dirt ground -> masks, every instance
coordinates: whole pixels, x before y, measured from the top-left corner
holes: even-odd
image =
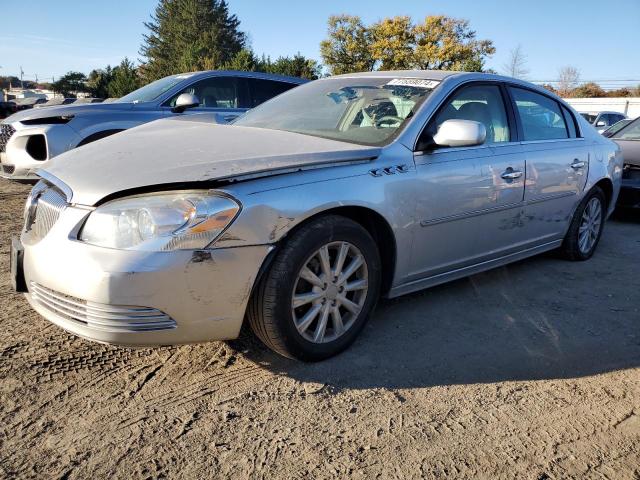
[[[10,292],[8,270],[9,237],[20,230],[23,204],[29,188],[0,181],[0,478],[403,478],[434,477],[481,478],[589,478],[640,479],[640,215],[629,214],[608,223],[598,251],[590,262],[571,263],[546,255],[382,304],[354,346],[339,357],[319,364],[302,364],[277,357],[246,333],[237,342],[154,349],[124,349],[99,345],[68,335],[33,312],[22,297]]]

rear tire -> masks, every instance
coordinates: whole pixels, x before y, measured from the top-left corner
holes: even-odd
[[[563,257],[572,261],[583,261],[589,259],[594,254],[600,239],[603,229],[606,216],[607,205],[605,196],[602,190],[598,187],[594,187],[584,198],[576,209],[571,223],[560,250]]]
[[[247,316],[252,330],[264,344],[276,352],[287,357],[305,361],[319,361],[338,354],[353,342],[365,324],[377,301],[380,288],[381,264],[376,243],[368,232],[359,224],[347,218],[336,215],[327,215],[311,221],[294,232],[275,257],[269,269],[257,285],[248,307]]]

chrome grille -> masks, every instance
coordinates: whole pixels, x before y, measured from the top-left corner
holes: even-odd
[[[43,182],[39,182],[32,191],[27,202],[25,225],[25,231],[30,233],[36,239],[41,239],[45,237],[57,221],[61,213],[67,205],[65,195],[56,188]]]
[[[171,329],[176,327],[176,322],[166,314],[157,309],[145,307],[112,305],[90,302],[60,293],[40,285],[34,282],[30,282],[30,292],[32,300],[47,310],[62,318],[83,324],[93,329],[105,331],[146,331]]]
[[[2,165],[2,169],[3,173],[10,175],[14,173],[15,169],[15,166],[11,165]]]
[[[15,133],[15,129],[9,124],[0,124],[0,152],[6,152],[6,146],[11,136]]]

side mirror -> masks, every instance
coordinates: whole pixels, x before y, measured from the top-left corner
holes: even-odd
[[[439,146],[455,147],[480,145],[484,143],[486,139],[486,129],[483,123],[470,120],[454,119],[447,120],[440,125],[437,132],[433,137],[434,143]]]
[[[602,120],[601,120],[596,123],[596,127],[605,127],[606,125],[606,123]]]
[[[199,106],[200,101],[196,95],[188,93],[183,93],[178,96],[175,105],[171,111],[175,113],[180,113],[184,112],[187,108],[193,108]]]

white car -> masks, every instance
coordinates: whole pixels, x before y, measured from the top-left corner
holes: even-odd
[[[212,123],[225,123],[267,100],[305,82],[303,79],[255,72],[206,71],[169,76],[147,85],[113,102],[94,104],[90,103],[53,106],[19,112],[0,122],[0,176],[14,180],[23,181],[38,180],[37,170],[51,166],[52,159],[65,152],[130,128],[159,119],[184,114],[198,114],[206,116]]]

